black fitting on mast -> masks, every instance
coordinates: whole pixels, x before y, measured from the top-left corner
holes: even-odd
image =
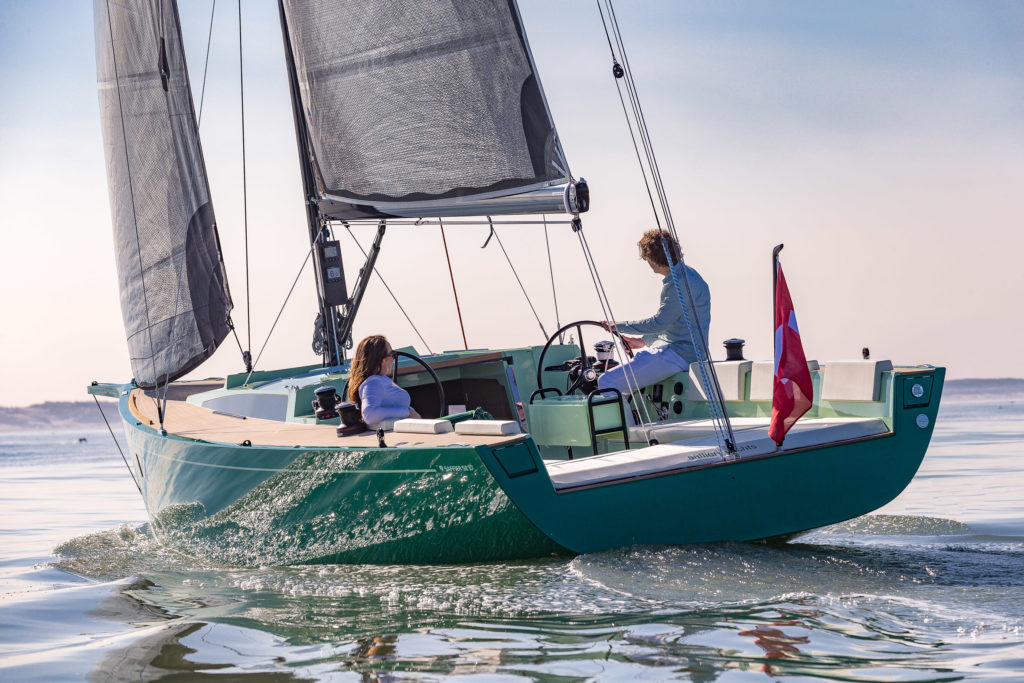
[[[279,16],[286,59],[299,159],[302,177],[310,245],[314,246],[326,229],[322,223],[317,200],[318,194],[314,165],[314,159],[309,139],[309,133],[302,103],[297,70],[287,26],[287,19],[283,0],[278,0]],[[336,315],[335,308],[323,298],[324,286],[321,269],[316,267],[313,272],[316,279],[319,312],[318,319],[323,321],[326,342],[322,348],[322,361],[325,366],[340,365],[343,358],[343,351],[340,340],[345,338],[331,332]]]
[[[366,261],[360,270],[353,288],[353,293],[345,308],[345,312],[341,317],[341,326],[337,336],[339,343],[344,344],[350,337],[354,321],[371,276],[374,271],[376,261],[380,251],[382,240],[386,230],[386,221],[382,219],[379,224],[375,239],[367,255]]]

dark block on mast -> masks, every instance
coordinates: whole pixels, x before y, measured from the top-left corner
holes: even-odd
[[[320,296],[325,303],[332,306],[342,305],[348,303],[348,297],[341,255],[340,245],[338,241],[332,240],[323,242],[318,245],[318,263],[320,271]]]

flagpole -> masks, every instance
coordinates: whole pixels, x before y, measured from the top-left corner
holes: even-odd
[[[780,243],[774,247],[772,252],[773,270],[773,318],[772,339],[775,339],[775,330],[778,325],[778,320],[776,320],[777,306],[777,286],[779,261],[778,256],[785,244]]]

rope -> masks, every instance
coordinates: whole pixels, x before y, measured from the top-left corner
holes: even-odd
[[[197,128],[199,127],[201,120],[205,95],[206,80],[207,78],[210,49],[212,42],[212,32],[213,22],[216,4],[216,0],[212,1],[210,23],[208,33],[208,39],[205,58],[202,84],[199,109],[197,117]]]
[[[549,338],[537,312],[513,264],[504,247],[499,235],[491,222],[490,227],[491,235],[495,237],[516,280],[543,334],[545,341]],[[488,246],[486,241],[482,248]],[[490,221],[490,216],[487,220]]]
[[[245,255],[246,289],[247,337],[247,346],[250,353],[252,348],[251,339],[252,328],[251,323],[249,254],[247,211],[247,186],[245,130],[243,55],[241,1],[238,0],[239,58],[240,93],[240,108],[241,130],[243,191],[243,208]]]
[[[454,296],[460,327],[464,343],[464,348],[468,351],[468,343],[466,337],[461,310],[459,302],[447,245],[442,220],[438,218],[439,225],[443,243]]]
[[[616,78],[616,86],[647,190],[658,229],[662,232],[662,246],[665,251],[674,288],[684,309],[684,318],[693,343],[705,359],[697,364],[705,390],[710,394],[708,401],[709,409],[722,450],[734,454],[734,437],[705,335],[691,314],[696,310],[688,280],[685,274],[685,261],[680,257],[684,275],[681,287],[674,270],[674,265],[661,222],[663,217],[670,235],[678,241],[677,234],[651,140],[630,68],[617,18],[611,0],[603,0],[607,9],[607,21],[602,7],[602,0],[596,0],[614,64],[613,73]],[[619,82],[620,78],[624,82],[633,116],[631,120]],[[661,211],[660,216],[650,188],[653,181]],[[637,140],[638,134],[648,163],[645,168]],[[616,48],[623,59],[620,67],[616,54]]]
[[[313,250],[317,243],[315,240],[311,245],[300,268],[282,305],[278,312],[263,344],[256,358],[243,383],[243,386],[247,386],[250,378],[253,373],[272,334],[277,324],[284,309],[287,304],[304,269],[309,260]]]
[[[233,322],[229,320],[229,327],[238,346],[241,353],[244,355],[245,352],[242,346]]]
[[[192,159],[189,167],[188,194],[185,210],[186,219],[192,215],[194,204],[194,196],[192,189],[199,158],[199,122],[197,117],[195,129],[195,146],[192,150]],[[177,342],[176,329],[178,320],[182,277],[185,270],[185,259],[183,254],[182,264],[176,270],[177,277],[176,283],[174,313],[172,318],[170,334],[171,342],[169,357],[173,360]],[[166,433],[163,422],[163,416],[166,412],[167,402],[167,393],[170,379],[168,374],[165,379],[161,397],[162,405],[158,403],[158,414],[161,418],[161,432]],[[213,14],[211,10],[210,28],[208,34],[207,57],[204,65],[203,82],[203,92],[204,94],[207,74],[210,45],[212,34]],[[187,72],[184,77],[187,79]]]
[[[617,335],[612,334],[614,347],[624,374],[630,394],[636,394],[639,398],[638,403],[644,414],[640,420],[647,441],[650,441],[650,424],[654,422],[651,417],[646,405],[643,401],[639,383],[624,347],[625,342]],[[604,319],[608,321],[615,321],[609,299],[601,281],[598,270],[588,243],[581,226],[576,232],[596,290]],[[586,354],[586,350],[581,347],[581,353]]]
[[[138,490],[142,494],[141,486],[139,484],[128,462],[120,445],[115,436],[107,418],[103,411],[96,395],[93,395],[94,401],[97,407],[120,454]]]
[[[678,240],[667,197],[662,181],[653,146],[651,142],[646,122],[633,79],[628,57],[618,24],[616,14],[611,0],[607,0],[609,10],[616,39],[625,67],[625,78],[634,108],[636,119],[639,123],[638,127],[644,141],[649,165],[652,170],[652,177],[655,183],[664,215],[668,224],[671,234]]]
[[[656,223],[656,227],[661,228],[661,224],[654,198],[646,172],[645,172],[635,132],[630,122],[629,116],[625,100],[623,96],[622,89],[619,83],[620,78],[616,76],[615,81],[617,91],[637,158],[639,164],[641,168],[643,178]],[[618,60],[616,59],[615,52],[601,5],[601,0],[596,0],[609,48],[612,55],[614,65],[618,66]]]
[[[397,298],[375,266],[374,272],[386,290],[392,298],[407,321],[426,348],[429,354],[433,354],[432,350]],[[363,248],[349,226],[345,225],[346,230],[362,253],[364,257],[367,257],[367,252]]]
[[[702,361],[696,364],[705,390],[714,396],[708,396],[709,411],[716,426],[716,434],[723,449],[728,452],[735,452],[735,438],[729,421],[722,405],[722,391],[710,360],[706,363]],[[686,323],[695,347],[699,345],[706,349],[707,345],[698,321],[691,320],[691,310],[693,299],[685,264],[680,260],[683,272],[683,282],[686,292],[686,300],[690,302],[690,306],[682,306]],[[683,292],[674,268],[674,264],[664,231],[661,232],[662,245],[669,265],[669,273],[677,296],[681,303],[684,299]],[[725,434],[719,425],[720,420],[724,425]],[[692,316],[696,317],[695,307]]]
[[[547,255],[549,266],[549,270],[556,321],[556,329],[561,329],[560,317],[559,313],[553,268],[546,215],[542,215],[544,222],[544,232]],[[561,334],[559,343],[562,343]]]

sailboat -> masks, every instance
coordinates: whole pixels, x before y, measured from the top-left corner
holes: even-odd
[[[868,513],[894,499],[910,482],[922,461],[933,430],[945,372],[930,365],[903,367],[868,359],[808,363],[814,402],[780,444],[769,437],[776,364],[742,359],[712,360],[707,341],[690,321],[702,359],[685,371],[649,386],[630,386],[630,396],[599,390],[595,380],[611,363],[627,361],[628,344],[593,320],[560,325],[543,346],[467,350],[418,355],[411,346],[400,352],[395,374],[424,420],[401,420],[377,432],[346,429],[339,414],[349,372],[352,329],[387,230],[457,218],[491,224],[543,220],[577,234],[607,320],[613,320],[582,224],[591,199],[586,183],[570,174],[514,0],[422,0],[414,3],[279,1],[304,197],[308,241],[320,304],[313,338],[319,361],[279,370],[256,368],[247,352],[237,373],[216,380],[184,381],[232,333],[232,305],[188,76],[176,3],[172,0],[95,1],[97,68],[122,309],[134,377],[127,383],[93,383],[90,394],[116,398],[126,437],[125,462],[145,501],[154,533],[165,543],[232,564],[455,563],[578,554],[638,544],[681,544],[785,537]],[[645,152],[649,143],[610,0],[602,0],[616,76]],[[376,238],[350,287],[335,232],[345,226],[376,225]],[[661,201],[659,225],[674,233],[652,153],[645,168]]]

